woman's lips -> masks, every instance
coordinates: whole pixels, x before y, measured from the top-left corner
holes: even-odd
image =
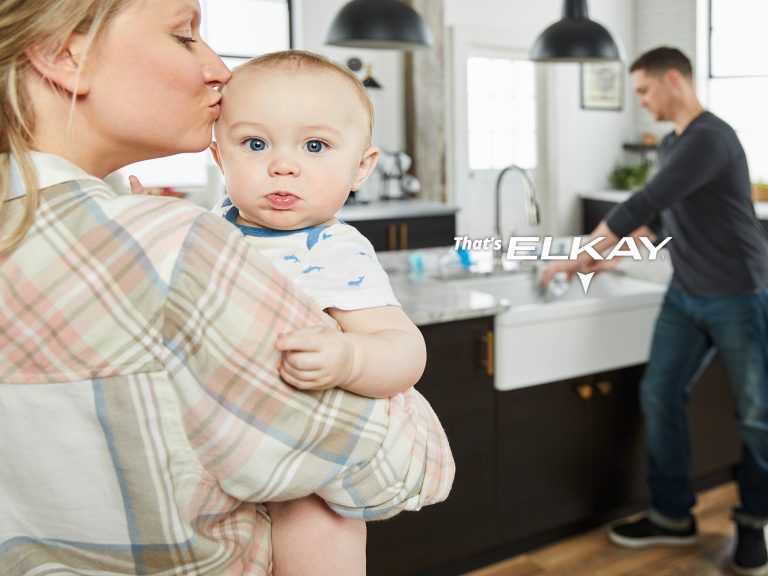
[[[296,196],[287,192],[274,192],[266,196],[267,200],[271,207],[279,210],[283,210],[291,208],[300,199]]]

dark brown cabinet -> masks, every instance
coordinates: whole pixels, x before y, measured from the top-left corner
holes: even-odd
[[[605,217],[609,213],[611,209],[617,205],[617,202],[611,202],[602,200],[586,199],[581,200],[582,213],[581,226],[582,234],[590,234]]]
[[[348,221],[348,223],[358,229],[372,244],[375,250],[380,251],[414,249],[445,246],[453,245],[456,233],[455,214],[449,215],[414,217],[391,219],[380,219]]]
[[[647,505],[649,496],[645,485],[646,459],[638,392],[644,366],[635,366],[619,370],[507,392],[500,392],[497,397],[498,453],[497,461],[499,528],[507,541],[539,536],[554,535],[568,528],[597,523]],[[727,381],[721,362],[716,357],[696,383],[689,408],[692,450],[692,476],[698,487],[726,479],[739,458],[739,443],[733,420],[733,406]]]
[[[426,372],[417,387],[431,403],[442,422],[452,446],[457,468],[453,489],[446,502],[368,525],[368,575],[375,576],[457,575],[508,556],[540,546],[647,506],[643,428],[638,392],[644,366],[636,366],[510,391],[495,391],[489,369],[493,364],[489,348],[493,317],[423,326],[429,357]],[[740,446],[733,420],[733,404],[723,368],[717,356],[696,383],[690,405],[693,479],[699,489],[728,479],[739,458]]]
[[[488,369],[488,334],[493,330],[493,318],[484,318],[422,327],[428,349],[428,363],[424,376],[416,387],[430,402],[445,428],[456,461],[456,476],[451,493],[445,502],[425,508],[415,514],[406,512],[388,521],[368,523],[368,576],[402,576],[421,573],[427,569],[457,561],[488,546],[495,538],[492,521],[494,513],[494,438],[493,413],[494,397],[493,380]]]
[[[499,528],[507,540],[524,538],[590,518],[643,497],[643,464],[641,419],[637,405],[637,392],[642,366],[500,393],[497,398],[498,457],[497,455]]]

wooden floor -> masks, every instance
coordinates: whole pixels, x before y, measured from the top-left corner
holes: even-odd
[[[694,512],[697,518],[700,534],[699,544],[692,547],[656,547],[643,550],[632,550],[616,547],[607,540],[604,527],[510,559],[486,568],[469,573],[465,576],[721,576],[732,575],[728,567],[732,550],[734,528],[730,518],[732,508],[738,499],[735,484],[729,483],[699,494],[698,503]]]

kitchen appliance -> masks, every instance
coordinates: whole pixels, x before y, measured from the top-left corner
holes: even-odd
[[[379,181],[379,198],[383,200],[401,198],[418,194],[421,189],[421,185],[417,178],[408,172],[412,165],[412,159],[408,154],[402,151],[391,151],[381,150],[376,170]]]

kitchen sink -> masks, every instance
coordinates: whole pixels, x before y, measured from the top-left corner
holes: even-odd
[[[534,274],[526,272],[490,276],[472,275],[446,282],[503,299],[510,307],[495,318],[495,385],[500,391],[545,383],[646,362],[656,315],[666,289],[665,285],[610,272],[594,276],[586,294],[577,278],[569,284],[563,282],[558,290],[541,290]]]

